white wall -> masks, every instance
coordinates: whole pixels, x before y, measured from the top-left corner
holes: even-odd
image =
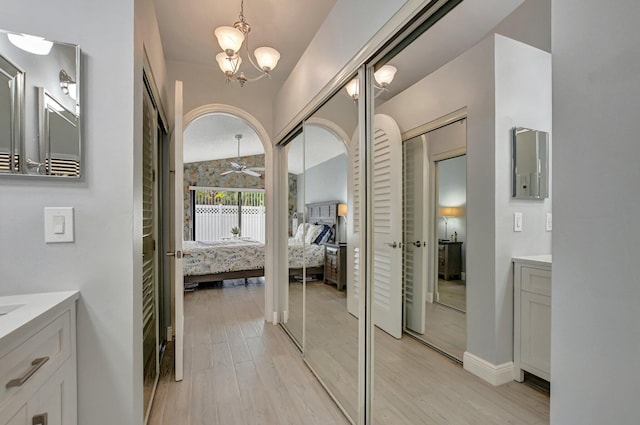
[[[83,2],[75,0],[25,0],[4,4],[0,20],[0,28],[20,32],[25,32],[80,45],[82,52],[84,177],[80,182],[65,182],[57,180],[31,180],[24,178],[1,178],[0,185],[3,200],[0,204],[0,295],[75,289],[82,291],[78,307],[78,327],[77,331],[79,424],[142,424],[142,365],[141,282],[137,269],[141,260],[140,231],[141,216],[136,205],[141,187],[136,178],[139,165],[136,160],[142,132],[133,122],[141,109],[141,70],[134,61],[134,44],[141,54],[141,44],[134,43],[134,9],[132,0],[116,0],[109,2]],[[44,243],[43,210],[44,206],[71,206],[75,208],[75,243],[48,245]]]
[[[627,425],[638,424],[640,416],[638,397],[640,342],[640,285],[638,281],[638,254],[640,203],[640,179],[638,131],[638,112],[640,108],[640,46],[638,42],[638,21],[640,17],[640,3],[634,0],[607,2],[592,0],[553,1],[553,54],[554,208],[551,369],[553,384],[551,395],[551,425],[575,424],[590,425],[608,424]]]
[[[511,255],[522,254],[523,246],[531,247],[530,254],[550,253],[550,235],[527,223],[537,222],[534,218],[550,209],[550,201],[531,203],[512,201],[510,197],[510,148],[509,129],[519,123],[530,122],[534,128],[550,129],[550,59],[547,53],[495,34],[487,38],[457,58],[377,108],[376,112],[390,115],[397,121],[402,133],[463,108],[467,107],[467,275],[467,351],[496,365],[512,361],[512,289],[509,271]],[[515,208],[523,212],[525,224],[524,231],[516,236],[510,231],[511,220],[507,218]],[[530,79],[530,72],[539,74],[543,81]],[[546,113],[547,121],[543,126],[538,117]],[[546,93],[546,98],[531,93]]]

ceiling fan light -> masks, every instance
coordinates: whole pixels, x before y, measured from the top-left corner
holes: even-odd
[[[392,82],[397,71],[396,67],[389,65],[383,65],[379,70],[374,73],[374,77],[376,81],[379,85],[384,86],[388,85]]]
[[[358,78],[354,78],[347,84],[345,88],[347,92],[352,99],[357,100],[359,96],[359,82]]]
[[[225,74],[229,75],[233,75],[237,70],[242,62],[241,56],[232,57],[228,57],[226,53],[222,52],[216,55],[216,60],[220,68]]]
[[[276,49],[269,47],[260,47],[253,51],[259,66],[263,71],[268,72],[275,68],[280,58],[280,53]]]
[[[243,33],[239,30],[233,27],[229,26],[222,26],[215,29],[214,33],[216,37],[221,48],[226,52],[233,52],[231,56],[239,51],[241,47],[245,37]]]

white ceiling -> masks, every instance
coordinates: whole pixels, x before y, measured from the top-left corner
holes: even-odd
[[[305,169],[309,169],[342,154],[346,152],[344,144],[340,139],[331,132],[323,127],[306,124],[304,133],[297,136],[288,146],[288,173],[298,174],[302,173]]]
[[[258,47],[269,46],[278,50],[281,54],[281,58],[276,68],[272,73],[272,79],[282,84],[286,79],[337,0],[245,0],[244,5],[244,18],[252,27],[249,37],[249,46],[251,51]],[[164,53],[167,60],[179,61],[218,68],[214,56],[221,51],[213,32],[216,27],[224,25],[232,25],[238,18],[241,0],[154,0]],[[256,75],[250,63],[243,63],[242,68],[248,75]]]

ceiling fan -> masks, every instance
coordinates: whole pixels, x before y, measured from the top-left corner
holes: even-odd
[[[237,140],[238,149],[237,160],[239,162],[229,162],[233,168],[220,174],[221,176],[226,175],[232,173],[242,173],[256,177],[260,177],[262,175],[256,171],[264,171],[264,167],[248,167],[244,164],[240,163],[240,141],[243,137],[242,134],[236,134],[235,137]]]

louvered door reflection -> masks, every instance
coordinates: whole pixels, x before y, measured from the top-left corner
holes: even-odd
[[[157,319],[157,296],[158,286],[157,257],[155,244],[156,227],[156,203],[157,195],[155,177],[156,154],[155,150],[157,138],[157,114],[149,95],[145,89],[143,108],[143,171],[142,175],[143,191],[142,209],[143,221],[143,295],[142,299],[143,305],[143,350],[145,386],[152,384],[158,372],[157,346],[158,342]],[[145,413],[151,401],[150,397],[151,392],[145,391]]]
[[[360,291],[359,285],[360,259],[359,239],[360,235],[360,198],[361,194],[360,177],[360,154],[358,134],[357,129],[350,143],[351,149],[348,188],[348,221],[347,244],[347,310],[353,315],[358,317],[358,299]]]

